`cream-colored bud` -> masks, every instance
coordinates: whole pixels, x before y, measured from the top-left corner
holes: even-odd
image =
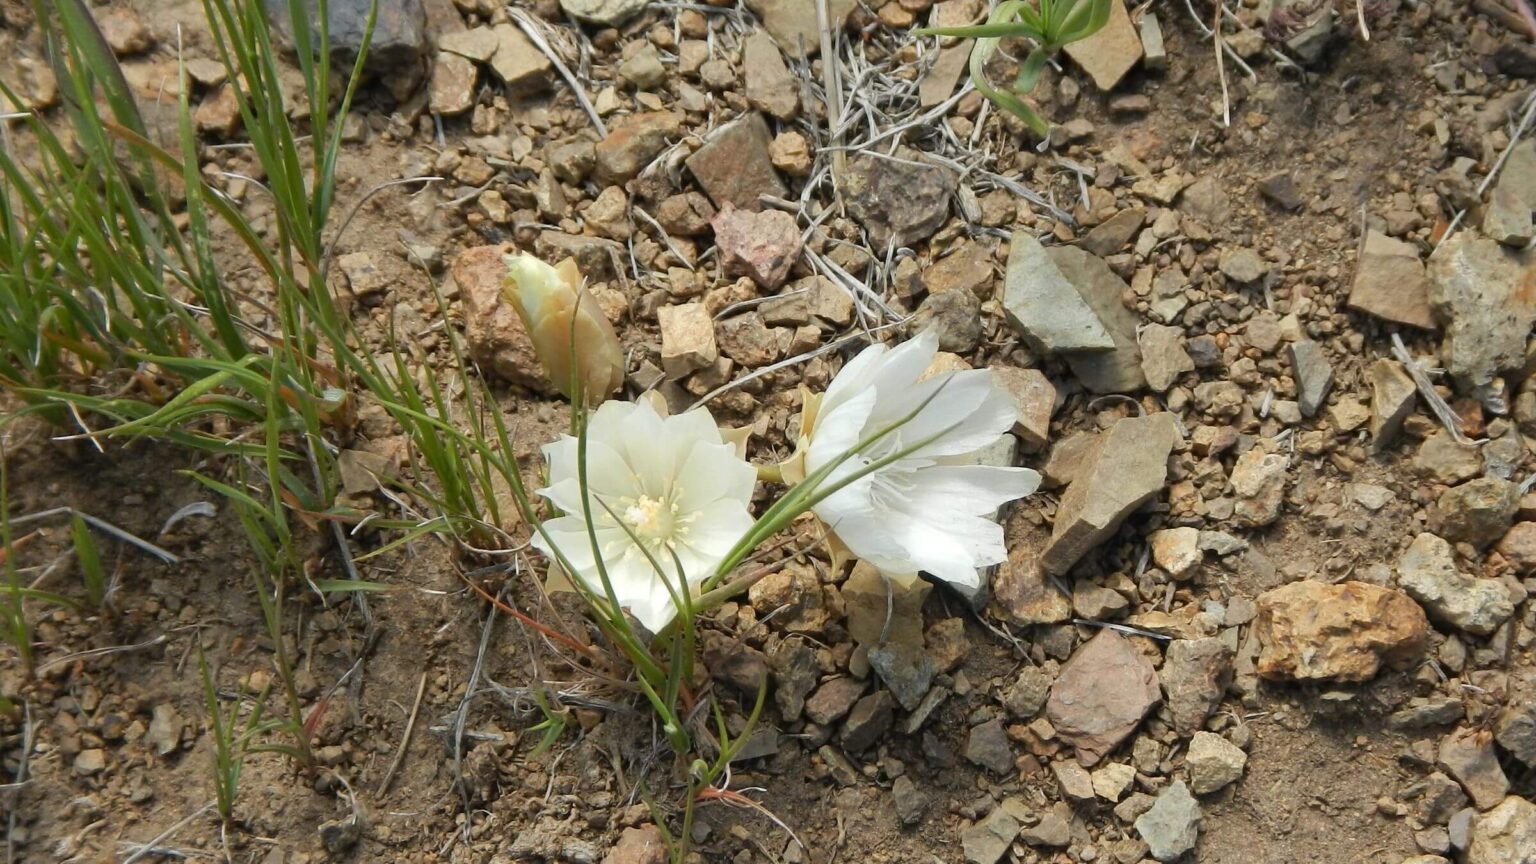
[[[530,254],[504,255],[508,273],[502,294],[514,306],[526,328],[538,357],[556,389],[572,399],[573,368],[579,369],[581,389],[588,404],[596,404],[613,395],[622,386],[625,375],[624,354],[615,331],[592,297],[581,291],[581,276],[573,260],[569,258],[552,267]]]

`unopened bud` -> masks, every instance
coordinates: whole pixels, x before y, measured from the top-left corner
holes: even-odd
[[[521,317],[540,361],[556,389],[574,401],[573,372],[579,371],[579,386],[587,404],[596,404],[617,392],[625,377],[624,355],[616,333],[591,296],[581,291],[581,275],[570,257],[552,267],[530,254],[504,255],[508,273],[502,292]]]

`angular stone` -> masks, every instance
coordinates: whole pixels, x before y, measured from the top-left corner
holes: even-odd
[[[804,716],[813,723],[824,726],[831,724],[846,715],[860,698],[865,688],[865,683],[849,676],[829,680],[816,689],[806,701],[804,705]]]
[[[1007,735],[1000,720],[994,719],[977,725],[971,728],[968,736],[964,754],[967,760],[1000,775],[1010,774],[1015,771],[1014,756]]]
[[[1054,678],[1044,669],[1033,666],[1025,666],[1019,670],[1014,681],[1002,695],[1001,702],[1012,717],[1019,719],[1029,719],[1034,717],[1044,705]]]
[[[478,68],[474,62],[457,54],[440,51],[434,58],[429,81],[428,100],[429,110],[434,114],[445,116],[454,116],[470,109],[474,104],[476,87],[478,82]]]
[[[1467,864],[1536,864],[1536,804],[1512,794],[1491,810],[1477,817],[1472,827],[1466,860]]]
[[[1074,747],[1079,761],[1086,766],[1092,767],[1135,731],[1141,720],[1161,699],[1157,674],[1150,662],[1124,637],[1112,630],[1103,629],[1073,654],[1052,686],[1045,713],[1062,740]]]
[[[770,654],[770,665],[774,680],[774,699],[785,722],[795,722],[800,718],[804,710],[806,698],[815,687],[819,677],[819,668],[815,651],[802,640],[785,640]]]
[[[1131,208],[1121,211],[1093,228],[1079,241],[1081,247],[1101,258],[1118,253],[1130,242],[1145,223],[1147,212],[1144,208]]]
[[[1425,438],[1414,458],[1413,464],[1416,470],[1437,483],[1449,485],[1463,482],[1479,475],[1484,468],[1480,449],[1474,445],[1459,442],[1443,429],[1438,429]]]
[[[1155,13],[1148,9],[1141,18],[1140,36],[1144,54],[1143,63],[1144,68],[1150,71],[1163,71],[1167,65],[1167,58],[1163,33],[1158,19]]]
[[[604,26],[614,26],[619,24],[643,10],[648,0],[560,0],[561,9],[576,19]]]
[[[711,222],[724,267],[728,275],[746,275],[763,289],[774,290],[783,284],[801,253],[803,236],[793,215],[775,210],[756,212],[740,210],[727,203],[716,214]]]
[[[1019,834],[1020,822],[1002,807],[994,808],[986,818],[961,832],[962,849],[967,864],[998,864]]]
[[[1434,534],[1420,533],[1397,563],[1398,585],[1425,608],[1431,618],[1475,635],[1489,635],[1514,613],[1514,607],[1507,590],[1500,580],[1477,578],[1458,571],[1451,544]]]
[[[657,311],[661,334],[661,362],[667,377],[674,380],[713,365],[719,356],[712,317],[702,302],[693,302],[681,305],[660,307]]]
[[[1069,808],[1061,805],[1043,814],[1036,824],[1024,827],[1020,833],[1020,839],[1030,846],[1039,847],[1059,848],[1069,845],[1072,839]],[[1062,810],[1067,811],[1064,816]]]
[[[659,829],[653,824],[645,824],[638,827],[625,827],[618,841],[603,859],[603,864],[666,864],[668,846]]]
[[[1369,368],[1369,377],[1372,388],[1370,430],[1373,452],[1381,453],[1393,443],[1407,418],[1417,406],[1417,390],[1413,380],[1401,363],[1387,359],[1379,359]]]
[[[931,295],[938,294],[953,290],[967,291],[983,301],[992,298],[995,279],[992,247],[975,241],[961,245],[944,257],[931,263],[923,272],[921,278],[924,289]]]
[[[606,185],[621,185],[637,175],[676,138],[682,134],[682,114],[661,111],[630,115],[622,124],[616,124],[605,138],[595,145],[595,175],[599,182]]]
[[[1084,554],[1109,538],[1132,512],[1163,491],[1167,477],[1167,460],[1173,448],[1182,439],[1173,414],[1165,412],[1141,417],[1121,419],[1100,436],[1084,455],[1076,478],[1061,499],[1051,537],[1040,558],[1045,573],[1065,574]]]
[[[1160,793],[1152,807],[1135,820],[1134,826],[1137,832],[1147,844],[1149,852],[1158,861],[1171,862],[1193,849],[1197,841],[1204,818],[1198,803],[1182,780],[1176,780]]]
[[[1184,332],[1182,328],[1155,324],[1146,324],[1141,328],[1138,340],[1142,357],[1141,366],[1149,387],[1159,393],[1167,391],[1183,373],[1195,370],[1195,365],[1184,346]]]
[[[1051,259],[1046,250],[1032,235],[1017,230],[1012,236],[1005,278],[1003,305],[1009,323],[1037,349],[1046,352],[1091,351],[1109,351],[1115,348],[1116,343],[1087,302]]]
[[[552,394],[556,389],[538,359],[523,323],[513,307],[503,299],[502,289],[507,273],[502,257],[519,251],[512,244],[473,247],[460,254],[451,264],[450,277],[457,287],[464,312],[466,341],[470,356],[478,363],[506,381],[541,393]]]
[[[744,42],[742,64],[745,75],[745,96],[749,105],[782,121],[792,120],[800,111],[800,82],[790,73],[778,48],[771,36],[765,30],[754,30]]]
[[[1499,764],[1490,732],[1478,729],[1461,729],[1441,740],[1437,756],[1437,765],[1464,787],[1477,809],[1487,810],[1500,804],[1509,790],[1508,780]]]
[[[1096,795],[1106,801],[1113,802],[1119,801],[1131,787],[1135,779],[1136,771],[1131,765],[1120,763],[1108,763],[1092,773],[1092,786]]]
[[[1056,389],[1047,377],[1037,369],[1022,369],[1011,366],[990,367],[994,379],[1014,402],[1018,415],[1012,431],[1026,448],[1039,450],[1048,442],[1049,425],[1056,399]]]
[[[112,52],[118,57],[122,57],[142,53],[155,45],[155,39],[153,34],[145,23],[131,8],[121,7],[103,9],[96,19],[97,26]]]
[[[1238,498],[1234,511],[1234,520],[1241,526],[1250,528],[1261,527],[1272,523],[1279,517],[1283,504],[1288,459],[1284,454],[1264,452],[1260,447],[1255,446],[1238,458],[1231,473],[1230,482]]]
[[[757,212],[762,209],[760,195],[784,197],[786,189],[773,166],[770,151],[772,137],[766,121],[755,111],[751,111],[713,131],[702,146],[685,160],[685,164],[717,207],[723,208],[728,203],[742,210]]]
[[[1219,259],[1219,270],[1229,278],[1237,282],[1246,284],[1257,282],[1267,274],[1268,266],[1254,250],[1246,247],[1237,247],[1223,252]]]
[[[1232,678],[1235,652],[1224,640],[1215,636],[1192,640],[1181,639],[1172,641],[1169,645],[1160,677],[1175,730],[1182,736],[1195,734],[1219,705]]]
[[[1349,307],[1382,319],[1430,330],[1437,326],[1429,304],[1429,279],[1416,247],[1375,230],[1369,230],[1361,247],[1348,300]]]
[[[1199,545],[1199,530],[1192,527],[1179,527],[1155,531],[1148,538],[1153,562],[1176,580],[1187,579],[1203,560],[1203,551]]]
[[[1106,352],[1068,353],[1065,358],[1073,373],[1088,389],[1096,393],[1120,393],[1133,392],[1146,386],[1147,381],[1141,367],[1142,357],[1137,337],[1142,321],[1138,315],[1125,307],[1123,298],[1129,287],[1103,260],[1077,247],[1059,246],[1047,249],[1047,254],[1060,271],[1074,286],[1113,340],[1114,349]]]
[[[862,156],[849,160],[847,172],[841,180],[841,191],[850,214],[868,231],[873,248],[882,259],[891,242],[898,246],[911,246],[929,237],[941,227],[949,215],[949,201],[956,189],[958,178],[954,172],[945,167],[884,159],[872,156]]]
[[[1448,371],[1466,386],[1475,387],[1488,384],[1501,371],[1523,366],[1526,342],[1536,318],[1536,253],[1515,251],[1468,231],[1461,231],[1444,241],[1431,257],[1428,267],[1430,282],[1430,303],[1437,317],[1445,324],[1445,335],[1439,356]]]
[[[1453,542],[1465,542],[1481,548],[1501,538],[1508,529],[1519,508],[1520,489],[1518,485],[1507,480],[1492,476],[1474,479],[1442,493],[1431,515],[1431,524],[1438,533]]]
[[[899,819],[904,826],[914,826],[921,823],[928,807],[928,798],[908,775],[904,774],[896,778],[892,785],[892,799]]]
[[[660,52],[653,43],[640,43],[638,48],[626,51],[626,55],[617,70],[620,79],[628,83],[638,90],[650,90],[659,87],[666,79],[667,71],[662,62]]]
[[[1110,17],[1103,28],[1088,38],[1068,44],[1065,48],[1067,55],[1092,78],[1100,91],[1107,92],[1113,89],[1125,75],[1142,58],[1142,42],[1121,0],[1110,0]]]
[[[816,55],[820,48],[819,25],[815,0],[747,0],[746,5],[763,22],[763,26],[789,57],[807,57]],[[855,4],[854,0],[827,0],[827,26],[834,31],[841,30]]]
[[[1020,626],[1057,623],[1067,620],[1071,613],[1070,599],[1045,578],[1037,553],[1026,546],[1020,545],[1010,551],[1008,560],[999,566],[993,585],[993,597],[996,604],[1012,622]]]
[[[1080,765],[1071,761],[1064,760],[1051,763],[1051,769],[1063,797],[1074,803],[1080,804],[1092,802],[1096,796],[1093,787],[1092,779],[1088,771]]]
[[[450,53],[481,63],[489,62],[496,52],[500,44],[498,34],[486,25],[473,28],[442,33],[436,37],[436,45],[439,51]]]
[[[376,14],[368,46],[365,67],[370,73],[386,74],[420,63],[427,50],[426,17],[420,0],[378,0]],[[363,44],[373,0],[330,0],[326,6],[329,41],[332,55],[349,63],[356,57]],[[263,0],[268,19],[282,44],[293,45],[292,16],[288,0]],[[305,0],[313,34],[319,31],[318,3],[314,0]]]
[[[960,44],[941,48],[938,58],[919,84],[919,107],[925,109],[935,107],[951,97],[956,84],[967,69],[971,47],[967,44]]]
[[[1523,704],[1515,704],[1506,706],[1499,716],[1495,730],[1495,738],[1500,747],[1517,760],[1529,767],[1536,768],[1536,705],[1527,701]]]
[[[496,39],[497,47],[489,62],[493,73],[515,94],[523,95],[536,93],[550,88],[553,84],[554,68],[547,56],[518,28],[512,24],[502,23],[492,27],[492,33]]]
[[[1297,389],[1297,399],[1304,417],[1312,417],[1322,408],[1333,383],[1333,370],[1320,344],[1311,340],[1293,342],[1290,347],[1291,361]]]
[[[1256,600],[1258,612],[1253,628],[1262,648],[1255,667],[1259,675],[1272,680],[1331,680],[1362,683],[1374,677],[1383,665],[1401,669],[1422,657],[1428,636],[1428,621],[1418,604],[1402,593],[1355,580],[1334,584],[1304,580],[1262,593]]]
[[[1494,240],[1510,246],[1523,247],[1536,235],[1536,226],[1533,222],[1533,213],[1536,209],[1536,141],[1525,139],[1511,147],[1502,167],[1484,212],[1483,232]]]
[[[1190,787],[1195,794],[1202,795],[1217,791],[1241,778],[1247,761],[1247,753],[1221,736],[1210,732],[1200,731],[1194,733],[1184,761],[1190,777]]]
[[[879,690],[862,698],[855,704],[845,720],[841,738],[842,745],[846,750],[855,753],[865,750],[888,732],[893,721],[894,701],[887,691]]]

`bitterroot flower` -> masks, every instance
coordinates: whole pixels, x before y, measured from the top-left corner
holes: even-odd
[[[938,353],[938,337],[931,329],[893,349],[877,343],[863,350],[840,371],[818,402],[809,399],[804,409],[800,447],[804,474],[813,474],[884,430],[897,428],[838,466],[822,483],[827,488],[888,457],[902,453],[898,459],[863,476],[817,503],[813,512],[848,550],[888,575],[909,582],[921,571],[962,588],[979,588],[978,569],[1007,559],[1002,527],[990,517],[1004,503],[1032,494],[1041,477],[1031,469],[974,464],[974,453],[996,442],[1016,421],[1016,406],[985,369],[952,372],[919,381]]]
[[[579,369],[581,389],[587,404],[596,404],[617,392],[625,378],[624,354],[615,331],[592,297],[581,291],[581,276],[573,260],[568,258],[552,267],[530,254],[504,255],[508,273],[503,295],[514,307],[525,325],[535,351],[554,387],[568,398],[574,399],[572,384],[573,362]]]
[[[617,603],[654,634],[676,617],[684,583],[691,597],[754,523],[749,508],[757,472],[726,442],[707,410],[699,409],[663,418],[649,402],[608,401],[597,408],[588,420],[586,442],[587,490],[596,549],[585,520],[578,468],[579,440],[567,435],[544,448],[551,484],[539,492],[565,514],[544,523],[544,534],[535,534],[533,545],[553,560],[557,549],[586,589],[599,598],[608,597],[597,562],[601,559]]]

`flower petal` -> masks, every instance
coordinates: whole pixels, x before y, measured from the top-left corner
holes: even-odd
[[[1038,487],[1041,479],[1037,472],[1024,468],[972,465],[957,466],[939,465],[916,470],[914,488],[903,509],[915,516],[927,516],[941,522],[951,513],[979,516],[989,515],[1006,503],[1032,494]]]
[[[828,412],[824,406],[812,435],[806,458],[807,471],[813,473],[853,449],[866,437],[865,428],[876,403],[877,390],[869,388],[849,397]]]
[[[744,507],[749,503],[756,483],[756,469],[738,457],[731,446],[700,441],[693,444],[691,448],[679,461],[676,477],[675,502],[682,512],[696,512],[705,510],[718,502],[738,503]]]

